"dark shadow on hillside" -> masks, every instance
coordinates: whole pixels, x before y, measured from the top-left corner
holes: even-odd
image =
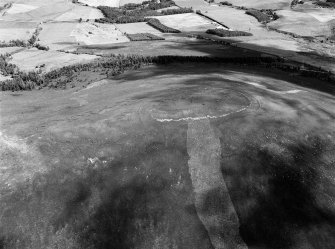
[[[226,162],[222,162],[222,173],[225,179],[230,182],[229,191],[240,221],[240,233],[245,242],[252,248],[276,249],[301,248],[294,246],[329,249],[334,248],[335,242],[335,209],[326,204],[328,196],[335,196],[334,185],[325,179],[322,173],[322,166],[321,155],[325,149],[320,138],[314,137],[311,144],[298,143],[287,146],[282,154],[270,147],[264,146],[256,147],[245,147],[242,152],[237,155],[237,163],[229,166]],[[216,193],[208,193],[211,195]]]

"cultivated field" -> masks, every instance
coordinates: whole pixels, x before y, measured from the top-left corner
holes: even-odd
[[[248,8],[263,9],[289,9],[292,0],[247,0],[230,0],[227,2],[229,2],[236,6],[243,6]],[[218,3],[223,1],[216,0],[217,4]]]
[[[120,24],[115,24],[116,27],[123,33],[133,34],[138,33],[150,33],[159,35],[163,35],[161,32],[154,28],[150,26],[145,22],[140,22],[136,23]]]
[[[83,54],[79,55],[68,53],[53,51],[43,51],[35,49],[26,49],[26,50],[13,54],[10,62],[16,65],[23,71],[32,71],[36,70],[36,67],[41,67],[41,71],[47,72],[54,69],[73,64],[87,62],[92,60],[97,57],[93,55],[87,55]]]
[[[119,7],[119,0],[78,0],[79,2],[87,5],[96,7],[99,6],[104,6],[115,7]]]

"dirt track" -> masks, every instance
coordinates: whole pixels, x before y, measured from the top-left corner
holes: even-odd
[[[48,245],[66,245],[70,248],[136,248],[222,248],[239,244],[243,248],[329,248],[334,245],[335,213],[334,198],[335,174],[334,170],[335,100],[333,95],[322,92],[322,83],[303,78],[279,75],[277,71],[264,72],[256,68],[230,68],[226,66],[196,64],[149,68],[127,73],[114,80],[102,81],[86,89],[75,88],[62,91],[45,90],[19,93],[1,92],[1,171],[8,172],[1,179],[1,227],[12,227],[0,233],[5,245],[15,245],[21,248],[44,248]],[[304,87],[306,81],[317,86],[319,90]],[[9,172],[7,165],[19,165]],[[196,119],[207,115],[214,118]]]

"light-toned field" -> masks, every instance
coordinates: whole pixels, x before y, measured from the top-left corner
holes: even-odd
[[[74,5],[71,10],[70,10],[59,16],[54,19],[54,21],[73,21],[82,18],[82,20],[93,19],[97,19],[102,18],[104,17],[100,10],[91,7],[78,5]]]
[[[44,23],[42,26],[42,31],[40,32],[39,39],[39,43],[43,45],[49,46],[51,50],[64,49],[70,46],[76,45],[76,40],[75,38],[71,36],[72,31],[75,29],[78,23],[67,23],[63,22],[65,23]]]
[[[16,65],[23,71],[30,71],[35,70],[35,68],[45,64],[45,66],[41,69],[46,72],[54,69],[78,63],[87,62],[92,60],[97,57],[93,55],[80,54],[80,55],[55,51],[45,51],[34,49],[27,49],[21,52],[16,53],[12,55],[10,62]]]
[[[31,5],[23,4],[16,4],[14,3],[6,12],[5,14],[14,14],[28,12],[37,8],[39,7]]]
[[[281,10],[276,12],[280,17],[279,19],[270,23],[269,26],[276,29],[292,33],[303,36],[331,36],[331,31],[330,26],[327,21],[332,19],[334,15],[328,12],[312,11],[308,13],[289,10]]]
[[[136,23],[119,24],[115,24],[118,29],[123,33],[133,34],[138,33],[149,33],[158,35],[162,35],[162,33],[156,29],[152,27],[145,22],[140,22]]]
[[[60,50],[58,49],[71,50],[75,46],[85,44],[85,45],[100,44],[109,44],[123,42],[127,42],[130,40],[118,30],[116,26],[112,24],[105,24],[86,22],[76,23],[72,23],[66,22],[64,23],[47,23],[42,25],[42,30],[39,36],[40,41],[38,42],[44,45],[49,46],[51,50]]]
[[[143,2],[143,0],[119,0],[120,7],[121,6],[122,6],[126,4],[132,3],[136,3],[139,4]]]
[[[236,6],[243,6],[248,8],[263,9],[287,9],[289,8],[292,1],[293,0],[231,0],[227,1],[229,2]],[[221,0],[217,0],[214,2],[222,2]]]
[[[161,16],[153,17],[160,20],[162,24],[166,25],[166,26],[174,28],[184,32],[197,31],[206,31],[207,29],[220,27],[222,25],[219,25],[215,22],[213,22],[197,14],[193,13],[185,13],[183,14],[169,15],[165,16]]]
[[[80,3],[87,4],[87,5],[96,7],[99,6],[106,6],[115,7],[119,7],[119,0],[79,0]]]
[[[4,76],[0,71],[0,82],[3,81],[11,79],[11,76]]]
[[[78,43],[87,45],[98,44],[108,44],[124,42],[128,42],[130,40],[118,30],[116,26],[112,24],[89,23],[78,23],[75,29],[71,32],[71,36],[75,38]]]
[[[10,40],[14,40],[18,39],[23,40],[27,40],[31,37],[37,26],[37,22],[15,22],[9,21],[11,22],[4,21],[6,22],[0,21],[0,41],[4,41],[8,42]]]
[[[0,47],[0,55],[3,54],[8,54],[6,53],[12,54],[25,49],[26,48],[18,47]]]

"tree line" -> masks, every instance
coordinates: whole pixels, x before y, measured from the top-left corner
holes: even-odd
[[[309,66],[302,67],[298,65],[293,65],[286,62],[281,58],[277,57],[264,57],[260,56],[248,57],[236,57],[232,58],[222,57],[194,56],[183,56],[173,55],[151,56],[129,55],[113,55],[106,57],[102,57],[94,61],[87,63],[68,66],[53,70],[47,73],[43,74],[36,72],[30,72],[26,73],[19,70],[13,65],[3,62],[3,57],[0,57],[0,68],[5,67],[9,74],[13,76],[13,79],[7,80],[0,82],[0,89],[3,91],[9,91],[30,90],[45,87],[58,88],[60,87],[65,88],[76,74],[83,71],[104,70],[108,78],[121,74],[126,71],[139,68],[145,65],[153,64],[162,65],[174,63],[220,63],[227,64],[250,65],[262,65],[266,67],[277,68],[286,71],[293,72],[297,72],[303,75],[316,78],[323,80],[334,82],[334,75],[330,72],[317,68],[313,68]]]

